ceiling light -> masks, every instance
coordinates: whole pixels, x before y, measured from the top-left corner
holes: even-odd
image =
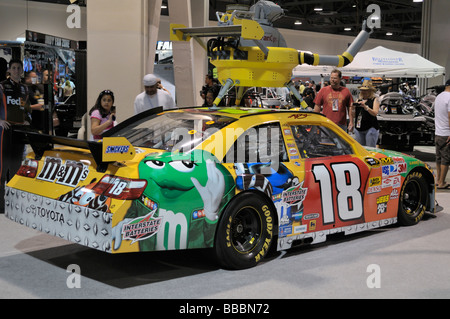
[[[423,0],[413,0],[413,2],[423,2]]]
[[[316,7],[315,6],[314,11],[321,11],[324,9],[321,7]]]
[[[394,34],[391,32],[387,32],[386,34],[387,36],[391,36]]]
[[[296,25],[300,25],[303,23],[301,21],[297,20],[297,22],[296,20],[294,24]]]
[[[345,29],[344,27],[344,31],[351,31],[351,28],[350,27],[346,27]]]
[[[167,9],[167,5],[161,5],[161,9]]]

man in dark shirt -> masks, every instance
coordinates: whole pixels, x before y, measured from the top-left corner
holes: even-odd
[[[14,136],[11,129],[12,125],[29,125],[31,120],[30,113],[31,110],[30,105],[27,86],[21,83],[21,78],[23,71],[23,63],[19,60],[11,60],[9,63],[9,69],[10,77],[0,83],[0,148],[1,152],[0,165],[1,178],[0,193],[0,212],[4,212],[4,183],[14,175],[20,167],[24,152],[24,144],[20,141],[14,140]]]

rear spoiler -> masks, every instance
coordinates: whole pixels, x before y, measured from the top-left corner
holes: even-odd
[[[75,139],[66,137],[56,136],[35,132],[24,126],[13,127],[14,139],[23,141],[23,143],[30,145],[34,152],[36,160],[40,160],[46,150],[52,150],[56,144],[89,150],[91,153],[97,166],[97,172],[105,172],[109,163],[133,159],[136,153],[134,148],[125,137],[105,137],[100,141],[92,141]]]

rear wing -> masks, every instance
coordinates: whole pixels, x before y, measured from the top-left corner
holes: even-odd
[[[40,160],[46,150],[52,150],[55,144],[90,150],[91,153],[97,166],[97,171],[101,172],[105,172],[109,163],[133,159],[136,153],[134,148],[125,137],[105,137],[100,141],[92,141],[76,139],[39,133],[31,130],[23,126],[13,127],[14,138],[30,145],[33,150],[35,155],[35,159]]]

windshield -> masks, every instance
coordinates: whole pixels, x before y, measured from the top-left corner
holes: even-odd
[[[178,112],[168,112],[166,113],[152,116],[133,123],[113,133],[111,136],[127,138],[133,146],[151,148],[172,151],[188,152],[193,149],[199,144],[213,134],[224,127],[235,121],[237,119],[225,116],[213,114]]]

